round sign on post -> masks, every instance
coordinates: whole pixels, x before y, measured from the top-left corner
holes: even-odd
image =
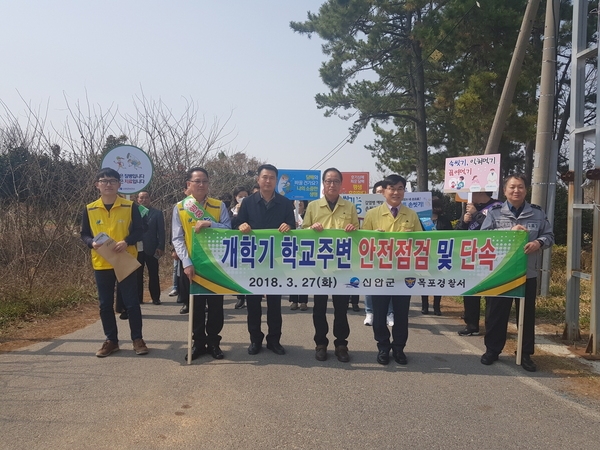
[[[151,180],[153,172],[153,164],[149,157],[144,151],[137,147],[129,145],[120,145],[110,150],[103,158],[101,168],[112,168],[119,172],[121,180],[121,185],[118,192],[125,195],[134,194],[144,190]]]

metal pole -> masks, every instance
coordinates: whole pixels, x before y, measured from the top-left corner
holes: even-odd
[[[501,138],[509,112],[524,58],[526,48],[529,42],[534,20],[539,6],[540,0],[529,0],[527,6],[517,41],[499,103],[485,151],[485,154],[492,154],[497,153]]]
[[[542,268],[540,280],[540,295],[545,297],[549,295],[549,290],[551,274],[551,266],[552,248],[548,248],[542,252]],[[556,191],[557,175],[556,170],[550,170],[550,175],[548,180],[547,207],[547,215],[548,221],[552,224],[554,223],[555,211],[554,207],[556,196]],[[558,161],[558,141],[554,140],[552,142],[552,151],[550,157],[550,168],[556,168]]]

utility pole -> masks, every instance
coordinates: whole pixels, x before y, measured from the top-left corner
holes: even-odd
[[[530,37],[533,25],[537,12],[539,6],[540,0],[529,0],[527,6],[517,41],[499,103],[484,154],[493,154],[498,153],[498,148],[505,126],[521,69],[525,53]]]
[[[556,162],[553,167],[550,162],[556,160],[554,153],[559,151],[553,143],[553,116],[555,100],[556,62],[556,47],[558,31],[558,17],[560,5],[560,0],[546,0],[546,7],[543,52],[541,72],[540,94],[538,108],[537,132],[535,145],[531,203],[539,205],[547,213],[549,220],[554,217],[554,204],[556,180]],[[551,249],[546,249],[542,255],[538,255],[538,263],[535,267],[539,267],[542,260],[541,269],[540,286],[542,295],[546,296],[548,292],[550,279],[549,274]]]

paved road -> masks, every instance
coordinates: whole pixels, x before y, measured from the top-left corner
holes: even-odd
[[[235,298],[226,297],[226,319],[222,345],[227,359],[216,361],[206,355],[189,366],[184,362],[187,316],[178,315],[179,306],[163,295],[166,302],[160,306],[143,304],[144,336],[152,352],[145,356],[135,356],[130,341],[122,340],[120,352],[103,359],[93,356],[103,339],[100,322],[66,336],[0,356],[0,449],[139,449],[182,448],[215,449],[295,449],[388,449],[409,448],[444,449],[530,449],[597,448],[600,441],[600,411],[597,404],[585,404],[559,393],[565,382],[542,372],[531,374],[514,365],[514,357],[502,356],[500,361],[489,368],[478,363],[484,345],[481,337],[462,338],[455,334],[461,326],[455,318],[420,315],[420,299],[412,299],[407,366],[378,366],[372,328],[363,326],[363,314],[349,312],[351,363],[338,363],[331,348],[329,361],[315,361],[311,312],[290,311],[285,300],[282,343],[288,352],[283,357],[266,350],[254,357],[247,354],[246,310],[234,310]],[[129,334],[125,322],[119,321],[122,339]]]

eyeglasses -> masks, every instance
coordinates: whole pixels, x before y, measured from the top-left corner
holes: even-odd
[[[385,188],[393,193],[398,193],[403,192],[405,191],[405,187],[400,187],[396,188],[392,187]]]
[[[119,184],[120,181],[115,179],[99,179],[98,182],[99,183],[102,185],[115,185]]]
[[[324,180],[323,183],[327,185],[337,185],[341,184],[341,181],[336,179],[332,180]]]
[[[209,184],[209,180],[207,179],[205,180],[190,180],[191,183],[193,183],[201,185],[207,185]]]

